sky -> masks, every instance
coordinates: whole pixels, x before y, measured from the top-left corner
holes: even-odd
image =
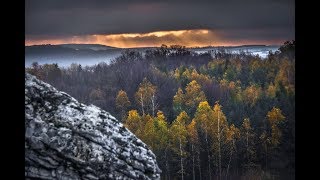
[[[295,4],[294,0],[113,0],[25,0],[25,45],[48,44],[64,44],[68,43],[89,44],[101,44],[110,46],[126,48],[131,47],[143,47],[178,44],[189,47],[196,46],[230,46],[254,44],[276,45],[283,44],[284,41],[295,39]]]

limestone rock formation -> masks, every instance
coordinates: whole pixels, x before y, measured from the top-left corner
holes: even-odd
[[[40,178],[41,179],[93,179],[160,179],[160,175],[161,171],[157,164],[155,155],[144,143],[128,130],[109,113],[93,105],[88,106],[81,103],[66,93],[58,91],[52,86],[37,79],[33,76],[26,73],[25,76],[25,173],[26,179]]]

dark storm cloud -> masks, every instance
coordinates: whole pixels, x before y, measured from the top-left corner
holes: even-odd
[[[134,0],[120,0],[116,1],[100,0],[26,0],[26,37],[30,39],[60,37],[66,37],[82,35],[101,34],[140,33],[169,30],[210,29],[224,32],[230,37],[237,37],[241,38],[245,37],[250,39],[261,38],[275,38],[290,39],[294,38],[294,0],[245,0],[199,0],[195,1],[187,0]]]

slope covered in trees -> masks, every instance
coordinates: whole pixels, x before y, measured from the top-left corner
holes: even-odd
[[[140,53],[133,51],[127,51],[108,65],[103,63],[89,67],[74,64],[67,68],[61,68],[56,64],[39,65],[34,63],[32,67],[25,70],[30,73],[79,99],[82,103],[92,103],[108,111],[124,122],[125,126],[133,132],[149,146],[157,156],[157,160],[162,171],[162,179],[169,179],[177,178],[186,179],[200,179],[265,178],[288,179],[294,178],[295,166],[295,58],[295,41],[287,42],[275,53],[271,53],[265,59],[242,52],[238,54],[229,54],[222,50],[213,53],[195,54],[180,46],[162,46],[156,49],[146,51],[144,56]]]

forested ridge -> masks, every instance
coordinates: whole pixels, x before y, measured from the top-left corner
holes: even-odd
[[[199,54],[188,51],[185,47],[177,45],[168,47],[164,45],[156,49],[148,50],[143,54],[133,51],[125,51],[110,64],[103,63],[93,66],[82,67],[78,64],[74,64],[64,69],[55,64],[40,65],[35,63],[26,71],[49,83],[59,90],[67,92],[81,102],[88,104],[92,103],[111,113],[124,123],[126,127],[149,146],[157,157],[157,161],[162,171],[161,179],[294,179],[295,169],[295,41],[286,42],[274,53],[270,52],[266,59],[243,52],[236,54],[229,53],[222,49],[216,52]]]

